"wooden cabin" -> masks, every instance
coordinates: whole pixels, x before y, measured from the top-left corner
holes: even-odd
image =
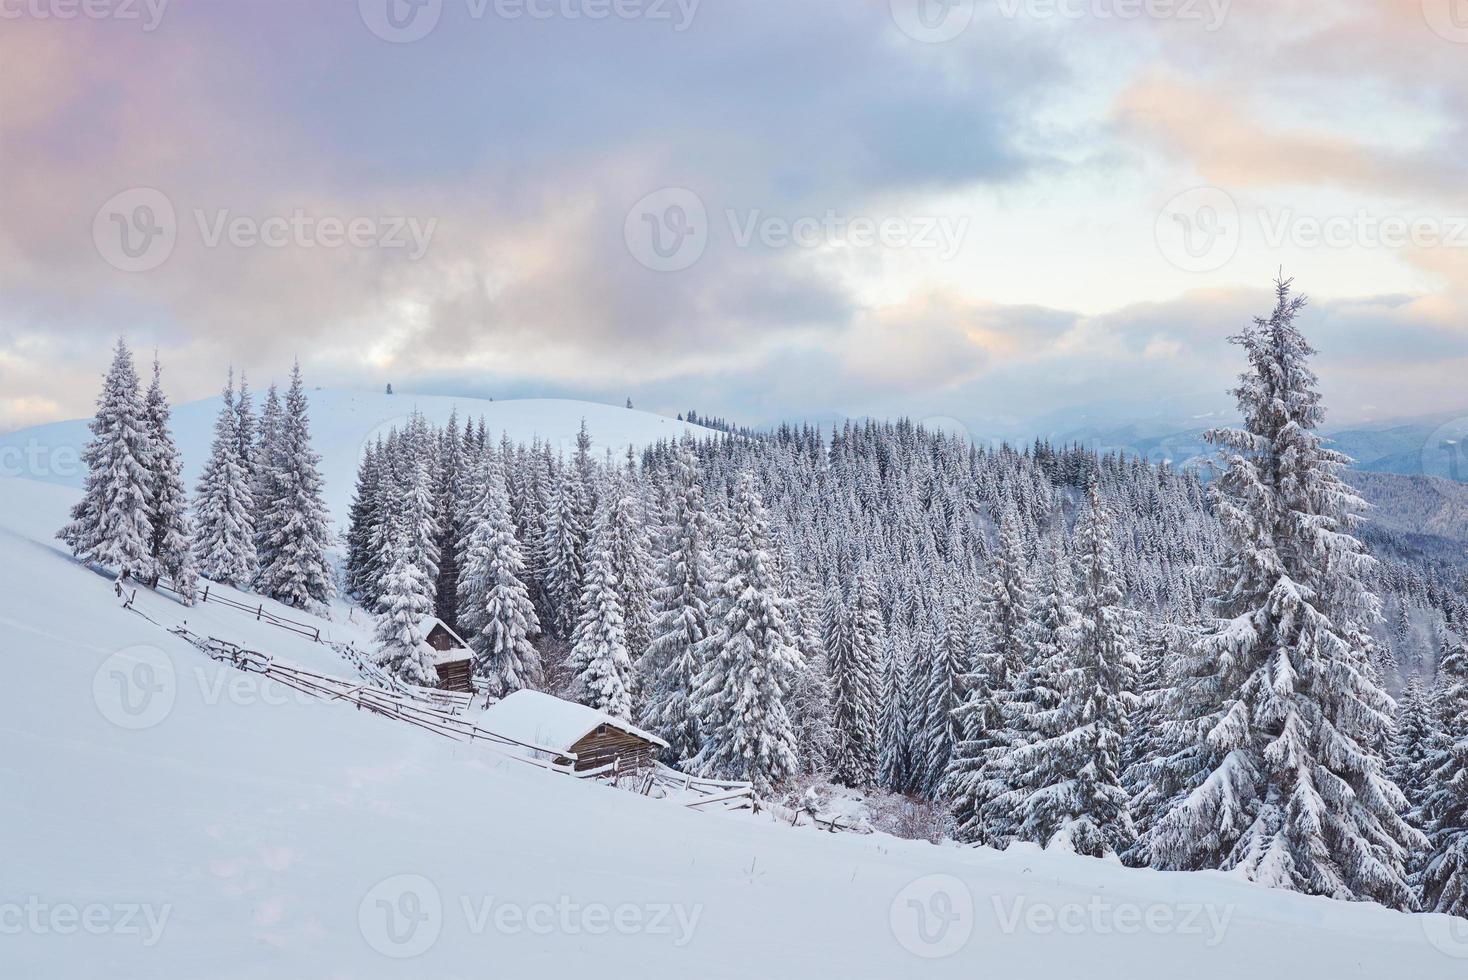
[[[467,643],[459,635],[440,619],[431,616],[426,618],[420,623],[419,632],[436,652],[435,668],[439,675],[439,689],[472,694],[472,652]]]
[[[666,741],[623,720],[583,705],[566,701],[537,691],[520,690],[490,706],[480,724],[489,731],[544,750],[538,756],[583,771],[614,763],[620,772],[651,768],[660,752],[668,748]]]

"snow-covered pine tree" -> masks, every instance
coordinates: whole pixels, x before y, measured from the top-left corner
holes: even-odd
[[[1430,788],[1426,766],[1437,732],[1429,711],[1428,700],[1415,673],[1408,680],[1400,697],[1390,747],[1390,774],[1409,802],[1408,818],[1421,830],[1422,809]]]
[[[503,478],[498,467],[492,465],[479,481],[480,496],[469,517],[470,530],[459,561],[458,604],[460,623],[475,654],[473,671],[486,685],[492,695],[502,697],[517,690],[538,687],[541,673],[539,655],[532,642],[541,629],[525,583],[526,573],[520,544],[514,536]]]
[[[151,449],[151,490],[149,504],[149,516],[151,527],[150,553],[155,563],[153,584],[161,574],[169,577],[176,592],[187,602],[192,602],[197,581],[192,551],[192,527],[189,519],[187,495],[182,478],[182,461],[171,434],[171,409],[161,384],[161,368],[155,353],[152,382],[146,396],[145,413]]]
[[[731,516],[732,550],[720,577],[724,613],[702,645],[702,666],[694,702],[704,742],[695,764],[698,770],[712,777],[750,780],[759,794],[766,795],[796,770],[795,738],[784,703],[800,660],[785,619],[769,563],[767,526],[764,509],[751,474],[740,478],[734,493]]]
[[[550,615],[547,628],[559,638],[569,638],[578,620],[580,596],[584,582],[586,549],[588,536],[586,495],[578,468],[562,466],[555,476],[544,536],[541,542],[539,567],[542,587]]]
[[[698,650],[710,631],[709,597],[714,584],[709,548],[710,528],[690,438],[685,438],[676,451],[661,539],[651,643],[637,666],[645,701],[642,711],[642,722],[671,745],[668,753],[673,762],[683,762],[696,756],[702,743],[691,701],[701,665]]]
[[[876,775],[878,732],[877,660],[884,640],[884,632],[875,584],[869,569],[862,567],[848,594],[835,587],[827,593],[825,644],[830,672],[834,739],[830,762],[833,780],[848,786],[859,787],[871,785]]]
[[[629,718],[631,714],[631,682],[632,664],[627,650],[624,617],[619,586],[613,567],[613,515],[616,503],[605,496],[595,519],[580,602],[581,612],[573,632],[570,664],[575,673],[571,695],[586,704],[614,717]]]
[[[81,455],[87,467],[84,496],[71,510],[71,521],[57,534],[80,560],[137,580],[153,582],[157,565],[152,548],[154,527],[150,518],[156,475],[146,407],[131,353],[122,339],[118,340],[90,428],[93,437]]]
[[[1076,529],[1076,558],[1078,569],[1077,613],[1069,659],[1058,672],[1060,701],[1055,709],[1032,712],[1031,724],[1043,737],[1009,749],[1002,761],[1006,785],[1017,788],[995,801],[995,806],[1014,815],[1017,836],[1048,847],[1059,846],[1097,858],[1119,854],[1133,843],[1135,835],[1121,778],[1121,756],[1129,715],[1138,702],[1133,692],[1138,664],[1128,613],[1122,608],[1109,515],[1094,483],[1088,493],[1088,505]]]
[[[380,556],[374,546],[377,527],[384,513],[379,500],[384,493],[384,472],[387,468],[381,439],[375,444],[368,444],[359,465],[357,481],[351,506],[347,539],[346,583],[348,592],[369,609],[375,608],[382,572]]]
[[[1439,668],[1438,723],[1440,730],[1433,751],[1424,766],[1424,774],[1431,791],[1423,808],[1430,836],[1430,853],[1422,879],[1422,906],[1425,910],[1468,918],[1468,643],[1451,636],[1446,638]]]
[[[1018,698],[1018,681],[1027,660],[1031,631],[1026,621],[1031,600],[1018,514],[1012,502],[1002,512],[999,523],[999,546],[992,556],[981,591],[979,617],[975,625],[973,646],[979,650],[977,665],[961,684],[962,700],[952,711],[962,733],[957,742],[939,793],[948,800],[963,840],[1001,843],[1001,839],[988,837],[981,814],[989,795],[996,790],[987,771],[995,765],[995,757],[1012,742],[1009,705]]]
[[[466,449],[461,440],[456,409],[451,412],[448,423],[437,439],[439,463],[436,469],[435,500],[439,535],[438,542],[439,566],[436,580],[435,610],[436,616],[456,630],[459,626],[458,601],[460,569],[458,559],[459,544],[466,533],[461,521],[468,497],[465,484],[469,476]],[[478,456],[478,448],[471,446],[467,452]]]
[[[194,526],[195,532],[194,553],[199,574],[215,582],[243,587],[253,580],[257,559],[255,544],[254,503],[249,477],[240,455],[239,418],[234,401],[233,372],[223,392],[223,403],[215,424],[210,456],[205,465],[196,489]]]
[[[257,475],[257,461],[258,440],[257,425],[253,405],[253,394],[249,386],[245,372],[241,369],[239,383],[234,403],[236,417],[235,430],[238,443],[238,458],[248,480],[253,485]]]
[[[653,621],[651,586],[652,565],[644,515],[635,489],[625,475],[611,475],[607,487],[608,554],[623,610],[627,647],[634,664],[640,661],[652,639]]]
[[[308,406],[298,361],[294,366],[273,448],[260,464],[271,472],[264,484],[274,495],[261,506],[262,525],[258,530],[263,545],[256,585],[263,593],[296,608],[329,601],[335,591],[326,552],[331,542],[329,515],[322,495],[323,483],[318,467],[320,458],[310,445]]]
[[[272,384],[268,391],[254,447],[252,482],[251,486],[255,512],[254,518],[257,564],[262,567],[269,564],[270,543],[268,537],[270,507],[279,495],[276,474],[281,456],[282,408],[276,385]]]
[[[1209,437],[1223,449],[1227,470],[1211,487],[1228,546],[1213,604],[1216,622],[1180,662],[1167,757],[1159,768],[1162,791],[1175,801],[1148,835],[1141,849],[1153,866],[1171,869],[1221,868],[1276,887],[1409,909],[1415,900],[1403,870],[1411,848],[1421,846],[1421,836],[1401,817],[1408,803],[1385,771],[1379,749],[1390,726],[1393,702],[1377,684],[1370,662],[1370,625],[1378,619],[1378,601],[1364,583],[1375,564],[1352,533],[1362,503],[1338,476],[1347,459],[1324,447],[1316,430],[1324,419],[1316,378],[1307,361],[1314,352],[1293,323],[1305,299],[1290,299],[1290,281],[1280,280],[1273,312],[1233,339],[1246,350],[1250,366],[1235,391],[1245,428],[1213,431]]]
[[[432,613],[432,583],[422,567],[414,561],[411,542],[414,532],[405,519],[395,523],[391,538],[393,544],[388,572],[383,578],[376,637],[379,642],[379,664],[403,682],[423,686],[435,686],[438,680],[435,664],[436,653],[428,643],[420,624]]]

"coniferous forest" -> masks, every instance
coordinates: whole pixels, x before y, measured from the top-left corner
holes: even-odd
[[[438,429],[417,415],[363,452],[348,527],[330,533],[299,366],[283,399],[272,387],[258,419],[244,378],[227,386],[210,457],[189,505],[157,368],[145,393],[126,347],[120,343],[93,421],[86,492],[61,536],[79,557],[151,585],[165,577],[187,596],[201,575],[305,608],[343,593],[377,616],[380,664],[414,685],[438,680],[421,623],[433,614],[469,640],[476,683],[491,698],[529,687],[579,701],[652,730],[670,745],[665,762],[715,778],[746,779],[770,795],[804,775],[900,795],[940,809],[957,841],[1003,847],[1020,840],[1167,870],[1226,869],[1267,885],[1318,895],[1468,916],[1468,613],[1462,566],[1407,548],[1364,522],[1365,506],[1320,430],[1326,411],[1296,317],[1305,301],[1280,281],[1275,308],[1232,338],[1239,352],[1238,427],[1212,431],[1213,468],[1179,471],[1131,457],[1049,444],[985,447],[902,420],[754,432],[719,421],[716,434],[597,456],[586,428],[568,453],[546,443],[515,444],[468,417]]]

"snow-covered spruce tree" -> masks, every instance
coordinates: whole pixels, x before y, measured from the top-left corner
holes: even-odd
[[[540,544],[539,566],[542,586],[550,616],[546,627],[559,638],[569,638],[578,620],[579,600],[584,582],[585,556],[588,535],[586,495],[578,469],[563,466],[555,476],[544,536]]]
[[[385,510],[380,501],[385,492],[384,473],[387,469],[381,439],[375,444],[367,446],[359,466],[357,481],[350,510],[345,573],[347,592],[369,609],[375,608],[382,572],[380,556],[374,546],[378,527]]]
[[[501,697],[520,689],[540,686],[540,658],[532,642],[541,629],[525,583],[526,573],[520,544],[514,536],[503,478],[498,468],[493,465],[479,481],[480,496],[468,519],[471,528],[460,555],[457,605],[461,625],[475,654],[473,670],[494,696]]]
[[[265,566],[270,548],[268,537],[270,503],[280,495],[276,480],[276,473],[281,452],[282,408],[277,388],[273,383],[268,390],[256,440],[254,444],[251,489],[255,509],[256,551],[258,565]]]
[[[1060,701],[1055,709],[1032,712],[1029,721],[1042,738],[1010,748],[1001,762],[1005,784],[1014,788],[994,801],[994,808],[1013,815],[1016,836],[1049,847],[1063,847],[1090,857],[1116,856],[1132,844],[1135,835],[1128,807],[1128,794],[1121,784],[1121,753],[1129,716],[1137,702],[1133,689],[1139,665],[1127,611],[1122,606],[1107,510],[1093,483],[1088,496],[1088,506],[1076,529],[1076,558],[1078,569],[1077,615],[1068,659],[1057,673]]]
[[[194,552],[199,573],[214,582],[243,587],[252,581],[256,566],[254,503],[249,477],[240,456],[239,419],[234,402],[232,373],[224,391],[222,407],[216,420],[210,456],[205,465],[196,489],[194,525],[195,533]]]
[[[1346,458],[1324,447],[1316,430],[1324,418],[1308,345],[1293,322],[1305,299],[1290,299],[1290,281],[1281,280],[1275,310],[1234,338],[1247,352],[1250,366],[1235,391],[1245,428],[1213,431],[1209,438],[1221,446],[1227,470],[1211,487],[1228,546],[1212,608],[1218,620],[1180,660],[1167,757],[1158,768],[1161,787],[1172,803],[1140,848],[1151,865],[1169,869],[1221,868],[1272,886],[1345,899],[1374,900],[1395,908],[1410,908],[1415,900],[1403,870],[1411,848],[1421,846],[1421,836],[1401,817],[1408,803],[1385,772],[1379,749],[1389,728],[1393,706],[1371,670],[1369,627],[1378,619],[1378,602],[1363,582],[1375,564],[1352,533],[1362,503],[1338,476]]]
[[[905,788],[910,762],[909,702],[904,696],[903,679],[906,671],[899,651],[905,647],[907,636],[895,637],[889,632],[883,651],[881,682],[879,724],[879,752],[876,778],[879,786],[892,792],[899,792]]]
[[[1390,746],[1390,774],[1409,802],[1408,819],[1421,830],[1422,809],[1430,789],[1426,765],[1437,733],[1429,709],[1428,700],[1415,673],[1408,680],[1400,698]]]
[[[922,739],[923,753],[915,780],[914,791],[930,800],[945,797],[954,757],[964,742],[972,740],[981,732],[972,713],[960,709],[967,704],[993,704],[987,692],[974,693],[973,685],[979,682],[974,670],[974,658],[970,652],[975,626],[958,597],[950,595],[945,602],[946,610],[933,632],[926,634],[927,647],[922,661],[930,670],[922,685],[924,695]]]
[[[390,538],[394,542],[388,571],[383,579],[376,636],[379,642],[379,664],[403,682],[423,686],[435,686],[438,682],[435,661],[436,655],[420,626],[432,610],[432,583],[422,567],[414,561],[410,544],[414,532],[405,521],[398,521]]]
[[[960,839],[1004,846],[1021,834],[1017,805],[1025,798],[1020,781],[1028,775],[1010,764],[1009,756],[1015,749],[1048,737],[1042,721],[1061,704],[1060,672],[1073,661],[1078,614],[1075,608],[1074,577],[1070,557],[1056,538],[1050,539],[1038,559],[1038,583],[1033,583],[1028,622],[1022,634],[1012,634],[1012,641],[1021,644],[1025,652],[1009,685],[993,699],[998,710],[983,707],[990,702],[976,696],[970,709],[988,726],[975,732],[976,738],[962,745],[952,773],[951,802]],[[981,694],[988,689],[987,679],[978,690]],[[993,590],[992,595],[1004,595],[1003,590]]]
[[[768,533],[764,509],[749,473],[740,478],[734,493],[731,516],[732,550],[720,577],[723,614],[701,648],[702,667],[694,700],[704,742],[695,764],[699,771],[711,777],[750,780],[759,794],[768,795],[796,770],[795,737],[784,704],[792,679],[800,664],[769,566]]]
[[[248,480],[253,485],[257,475],[257,452],[259,448],[257,426],[253,405],[253,396],[245,372],[241,369],[238,387],[234,401],[236,419],[235,430],[238,447],[237,456]]]
[[[161,383],[161,368],[155,354],[152,382],[146,396],[145,413],[151,448],[149,518],[151,525],[150,553],[155,563],[152,584],[163,574],[169,577],[176,592],[187,602],[192,602],[197,581],[192,551],[192,527],[189,519],[187,495],[182,478],[182,462],[170,430],[171,410]]]
[[[849,786],[858,787],[871,785],[876,775],[878,732],[877,660],[883,641],[883,626],[875,585],[869,570],[863,567],[848,594],[836,587],[827,594],[824,643],[829,663],[834,737],[830,762],[833,780]]]
[[[605,497],[595,519],[580,602],[581,612],[573,632],[570,664],[575,673],[571,695],[589,706],[618,718],[629,718],[631,714],[631,683],[632,665],[627,649],[623,607],[613,566],[612,550],[614,502]]]
[[[273,446],[267,446],[268,456],[258,463],[270,473],[262,484],[274,495],[260,507],[262,525],[257,530],[263,546],[256,586],[265,594],[296,608],[328,601],[335,591],[326,553],[331,541],[328,512],[322,496],[323,482],[318,469],[320,458],[310,445],[308,406],[298,362],[293,366],[291,380]]]
[[[132,356],[124,341],[119,338],[90,429],[93,437],[81,455],[87,467],[84,496],[71,510],[71,520],[58,534],[78,559],[145,582],[154,580],[157,564],[152,551],[153,527],[150,517],[155,488],[155,469],[146,408]]]
[[[437,543],[439,558],[438,573],[435,584],[435,614],[456,630],[460,626],[458,604],[460,570],[458,557],[459,545],[467,532],[462,519],[466,510],[473,505],[469,499],[478,499],[479,494],[465,487],[471,476],[468,461],[470,455],[478,456],[479,449],[471,444],[467,451],[461,439],[456,408],[437,439],[439,460],[435,472],[436,479],[434,490],[439,537]]]
[[[642,711],[642,723],[669,743],[671,761],[683,762],[696,756],[701,744],[692,698],[700,668],[699,651],[710,630],[709,599],[714,582],[709,551],[710,528],[690,437],[685,437],[675,455],[660,549],[661,555],[653,597],[652,641],[637,666],[645,701]]]
[[[605,492],[607,496],[607,537],[608,553],[622,606],[628,652],[635,664],[641,659],[652,639],[653,618],[651,587],[652,566],[645,520],[635,490],[626,475],[611,477]]]
[[[981,590],[979,614],[975,627],[973,645],[979,652],[976,668],[961,682],[962,700],[952,711],[963,735],[956,744],[940,793],[949,803],[963,840],[1002,843],[985,835],[981,812],[994,787],[986,769],[994,766],[994,757],[1011,743],[1009,704],[1017,698],[1017,684],[1028,657],[1030,586],[1026,573],[1018,514],[1011,503],[1001,515],[999,546],[993,555]]]
[[[1430,853],[1422,879],[1422,905],[1425,910],[1468,918],[1468,643],[1450,636],[1446,639],[1439,669],[1440,691],[1438,698],[1440,732],[1433,751],[1424,768],[1431,791],[1423,808],[1430,834]]]

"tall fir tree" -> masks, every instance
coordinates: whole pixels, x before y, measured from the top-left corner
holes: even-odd
[[[196,488],[194,525],[195,533],[194,554],[200,574],[216,583],[244,587],[253,580],[257,562],[254,519],[255,507],[248,471],[240,456],[239,417],[235,404],[232,372],[223,394],[223,403],[215,424],[211,451]]]
[[[768,531],[764,509],[751,475],[745,474],[736,485],[731,514],[732,548],[721,577],[722,615],[703,645],[702,666],[694,702],[704,740],[695,766],[708,776],[750,780],[759,794],[766,795],[796,770],[795,736],[784,704],[800,660],[787,624],[770,562]]]
[[[154,528],[151,517],[155,491],[154,448],[150,437],[148,414],[132,356],[123,339],[119,339],[97,403],[97,412],[89,426],[92,438],[81,455],[87,469],[83,498],[71,510],[71,521],[57,534],[80,560],[109,569],[117,574],[146,582],[154,580],[158,564],[153,553]]]
[[[1309,360],[1314,353],[1293,322],[1305,300],[1291,297],[1289,280],[1277,282],[1275,310],[1233,339],[1245,349],[1250,365],[1235,392],[1245,427],[1209,433],[1222,450],[1227,469],[1211,488],[1228,545],[1212,607],[1218,620],[1180,662],[1167,757],[1158,770],[1165,794],[1173,801],[1141,848],[1154,866],[1172,869],[1222,868],[1272,886],[1344,899],[1373,900],[1398,909],[1415,904],[1404,870],[1409,852],[1422,838],[1402,817],[1408,803],[1386,773],[1380,751],[1390,727],[1393,704],[1376,680],[1370,661],[1370,627],[1378,618],[1379,602],[1364,583],[1375,565],[1353,533],[1362,503],[1339,477],[1347,458],[1322,446],[1323,409]]]
[[[1438,723],[1439,733],[1429,758],[1424,762],[1424,774],[1430,791],[1423,809],[1430,836],[1430,850],[1422,880],[1423,909],[1468,918],[1468,643],[1451,636],[1446,638],[1439,668]]]
[[[701,665],[700,650],[710,631],[710,594],[715,585],[709,550],[711,531],[690,438],[680,443],[674,459],[668,505],[664,521],[650,645],[638,665],[645,702],[642,712],[643,723],[670,744],[671,762],[690,760],[700,749],[701,739],[692,700]]]
[[[323,482],[319,470],[320,457],[310,445],[308,404],[298,362],[293,366],[290,384],[273,445],[266,445],[267,454],[259,460],[259,466],[270,471],[263,487],[274,495],[261,505],[259,568],[256,585],[265,594],[291,606],[301,607],[328,602],[335,592],[327,551],[331,543],[330,518],[323,497]]]
[[[460,623],[475,653],[473,670],[494,697],[503,697],[520,689],[537,688],[541,682],[540,657],[532,642],[541,629],[525,583],[526,573],[521,547],[513,532],[504,480],[498,467],[492,467],[478,482],[481,494],[469,517],[470,531],[463,545],[457,586]]]
[[[168,575],[175,591],[187,602],[192,602],[197,582],[192,549],[192,528],[189,518],[187,495],[182,477],[182,461],[171,432],[171,409],[161,383],[161,368],[155,353],[152,382],[146,396],[145,414],[151,448],[151,489],[149,503],[149,518],[151,526],[150,554],[155,564],[152,584],[156,585],[159,576]]]
[[[580,596],[584,582],[588,529],[587,525],[588,511],[581,471],[575,467],[562,467],[555,479],[540,554],[541,583],[550,614],[549,627],[555,635],[568,640],[578,620]]]
[[[1076,530],[1076,554],[1079,576],[1075,625],[1066,660],[1057,673],[1060,701],[1054,709],[1033,711],[1029,722],[1041,737],[1015,746],[1003,756],[1001,765],[1007,792],[989,805],[1009,816],[1016,837],[1094,857],[1115,856],[1131,846],[1135,838],[1127,792],[1122,785],[1122,751],[1129,715],[1138,702],[1133,691],[1139,665],[1127,612],[1122,606],[1108,513],[1093,483],[1085,513]]]
[[[588,544],[589,558],[580,600],[581,611],[572,637],[571,667],[575,673],[572,695],[584,703],[614,717],[629,718],[631,714],[632,665],[627,648],[623,607],[612,555],[615,503],[605,498],[598,509],[593,534]]]
[[[827,597],[825,644],[830,671],[834,742],[830,761],[833,780],[849,786],[859,787],[871,785],[876,777],[878,738],[878,716],[877,665],[883,639],[883,624],[874,582],[868,569],[863,568],[852,585],[849,596],[841,589],[831,589]]]
[[[421,624],[432,612],[432,582],[421,566],[414,561],[411,541],[413,530],[406,520],[398,520],[391,538],[394,543],[391,561],[383,580],[376,637],[379,643],[379,664],[402,682],[422,686],[434,686],[439,682],[435,665],[436,653],[428,643]]]

